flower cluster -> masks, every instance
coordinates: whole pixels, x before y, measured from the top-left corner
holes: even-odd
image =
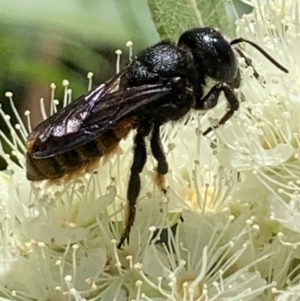
[[[161,134],[170,170],[167,176],[168,193],[164,196],[153,183],[155,161],[149,156],[142,175],[142,188],[137,204],[137,215],[129,239],[121,250],[116,247],[122,231],[125,212],[127,182],[132,158],[132,134],[120,144],[119,150],[109,160],[101,162],[97,173],[86,175],[70,182],[51,185],[45,182],[29,182],[26,178],[24,153],[26,136],[30,130],[30,115],[27,111],[28,126],[24,126],[13,104],[11,93],[6,93],[18,121],[18,125],[12,125],[9,118],[1,108],[0,113],[11,133],[10,140],[0,131],[0,137],[13,150],[8,156],[1,145],[0,153],[8,163],[7,170],[0,174],[0,299],[8,301],[84,300],[195,301],[214,300],[225,301],[254,300],[295,301],[300,299],[300,143],[300,123],[297,118],[300,111],[300,59],[297,54],[300,48],[300,4],[298,0],[256,0],[253,13],[244,16],[236,22],[238,35],[263,46],[266,51],[289,70],[288,74],[283,73],[262,56],[258,51],[246,45],[243,51],[251,60],[250,66],[243,57],[239,61],[243,76],[241,88],[237,91],[242,107],[227,123],[206,137],[200,135],[212,119],[224,113],[225,100],[221,98],[219,106],[200,118],[195,112],[179,124],[165,125]],[[69,101],[69,91],[66,83],[65,104]],[[53,99],[51,111],[55,111],[57,101]]]

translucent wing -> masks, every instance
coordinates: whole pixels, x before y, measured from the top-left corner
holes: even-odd
[[[119,80],[122,74],[119,74],[112,79],[94,90],[85,96],[82,96],[60,111],[51,116],[36,127],[28,138],[28,143],[33,143],[31,150],[31,154],[33,158],[46,158],[67,152],[89,142],[109,130],[122,119],[133,114],[139,109],[148,104],[157,101],[161,98],[171,93],[171,88],[164,84],[146,85],[125,89],[123,90],[119,89]]]

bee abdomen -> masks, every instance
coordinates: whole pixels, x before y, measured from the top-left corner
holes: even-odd
[[[116,150],[121,139],[125,138],[133,127],[133,117],[129,117],[120,121],[113,127],[102,134],[96,137],[92,140],[78,147],[62,153],[54,154],[50,157],[40,158],[34,158],[34,153],[40,151],[41,146],[37,140],[32,140],[27,142],[27,152],[26,157],[27,173],[27,177],[29,181],[55,180],[66,176],[66,180],[76,176],[80,176],[89,171],[95,168],[100,158],[104,156],[109,156],[115,153]]]
[[[58,163],[55,157],[57,156],[47,158],[37,159],[33,158],[31,154],[27,152],[26,157],[27,174],[27,179],[31,181],[39,181],[47,179],[56,179],[61,177],[65,174],[66,170],[65,167]]]
[[[26,155],[27,175],[28,180],[35,181],[39,181],[47,179],[52,180],[58,179],[66,175],[70,176],[74,173],[79,174],[83,174],[89,170],[103,156],[113,154],[118,145],[119,142],[122,137],[117,137],[113,130],[110,130],[105,133],[83,145],[61,154],[58,154],[50,157],[42,158],[34,158],[33,156],[34,152],[31,151],[32,147],[27,147],[28,151]],[[30,143],[34,145],[34,141]]]

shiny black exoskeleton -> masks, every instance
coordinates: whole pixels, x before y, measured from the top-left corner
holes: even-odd
[[[214,107],[217,103],[220,92],[224,91],[225,95],[229,103],[231,116],[234,111],[238,109],[239,103],[231,89],[239,86],[240,82],[240,73],[238,67],[237,59],[230,44],[225,40],[219,32],[211,28],[195,28],[184,33],[180,38],[177,46],[168,41],[163,41],[141,52],[131,64],[124,75],[122,81],[125,87],[130,87],[161,83],[169,85],[172,89],[172,93],[161,99],[160,104],[154,102],[147,105],[147,111],[144,107],[139,117],[146,120],[146,122],[162,124],[170,120],[176,120],[180,118],[193,108],[197,110],[206,110]],[[203,96],[203,88],[206,82],[207,76],[219,82],[204,98]]]
[[[88,171],[93,164],[103,156],[111,154],[116,148],[120,140],[126,137],[131,129],[137,130],[134,140],[134,153],[127,193],[128,207],[124,231],[118,245],[119,249],[128,237],[135,218],[136,210],[135,206],[141,187],[140,176],[146,161],[146,152],[145,137],[150,135],[150,149],[157,162],[155,182],[162,191],[166,192],[164,176],[168,171],[168,166],[160,140],[160,126],[169,121],[177,121],[192,109],[199,110],[208,110],[216,106],[220,93],[223,92],[227,100],[229,109],[220,120],[217,126],[225,123],[239,107],[239,102],[232,89],[240,86],[240,73],[236,56],[233,50],[232,45],[242,42],[246,42],[252,45],[283,71],[288,71],[276,62],[262,49],[252,42],[242,39],[236,39],[229,44],[219,32],[211,28],[196,28],[187,31],[181,35],[177,46],[169,41],[163,41],[140,52],[130,65],[114,77],[71,103],[39,124],[28,137],[26,158],[27,170],[27,178],[32,181],[52,180]],[[217,83],[204,95],[203,89],[208,78],[214,79]],[[239,50],[239,54],[245,57],[247,64],[252,62]],[[208,134],[213,128],[208,128],[202,135]]]

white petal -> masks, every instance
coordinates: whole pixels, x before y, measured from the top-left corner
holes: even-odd
[[[77,290],[86,290],[90,288],[90,285],[89,285],[84,281],[88,278],[92,278],[96,276],[99,272],[103,271],[104,268],[107,260],[105,248],[100,248],[98,249],[94,249],[88,254],[82,258],[79,265],[77,266],[76,271],[76,275],[77,275],[76,279],[75,286]]]
[[[146,250],[143,259],[142,263],[143,265],[143,269],[144,273],[156,279],[158,277],[166,276],[164,271],[164,267],[169,267],[169,262],[165,253],[161,248],[154,248],[150,245]]]
[[[24,224],[24,229],[27,233],[30,238],[38,242],[42,242],[51,244],[52,243],[59,245],[66,245],[69,243],[75,243],[80,241],[87,237],[89,230],[81,227],[61,227],[57,225],[50,225],[46,223],[38,218],[35,218],[25,223]]]
[[[275,301],[299,301],[300,297],[300,293],[283,292],[275,298]]]
[[[234,297],[239,296],[239,300],[254,300],[253,298],[261,294],[264,290],[266,286],[266,282],[258,273],[254,273],[243,271],[242,273],[238,272],[226,278],[224,285],[224,290],[221,294],[210,292],[212,296],[217,295],[220,300],[229,300]]]
[[[270,209],[272,213],[273,219],[276,220],[282,225],[290,230],[300,233],[300,202],[292,202],[293,205],[289,204],[286,203],[282,200],[276,195],[272,194],[269,198],[270,202]]]
[[[232,168],[236,170],[251,170],[255,167],[259,167],[276,166],[280,164],[285,162],[294,155],[295,149],[291,145],[283,144],[277,144],[274,148],[270,149],[261,149],[255,153],[251,151],[251,154],[245,154],[233,151],[229,149],[223,149],[218,151],[218,156],[221,164],[229,168]]]

